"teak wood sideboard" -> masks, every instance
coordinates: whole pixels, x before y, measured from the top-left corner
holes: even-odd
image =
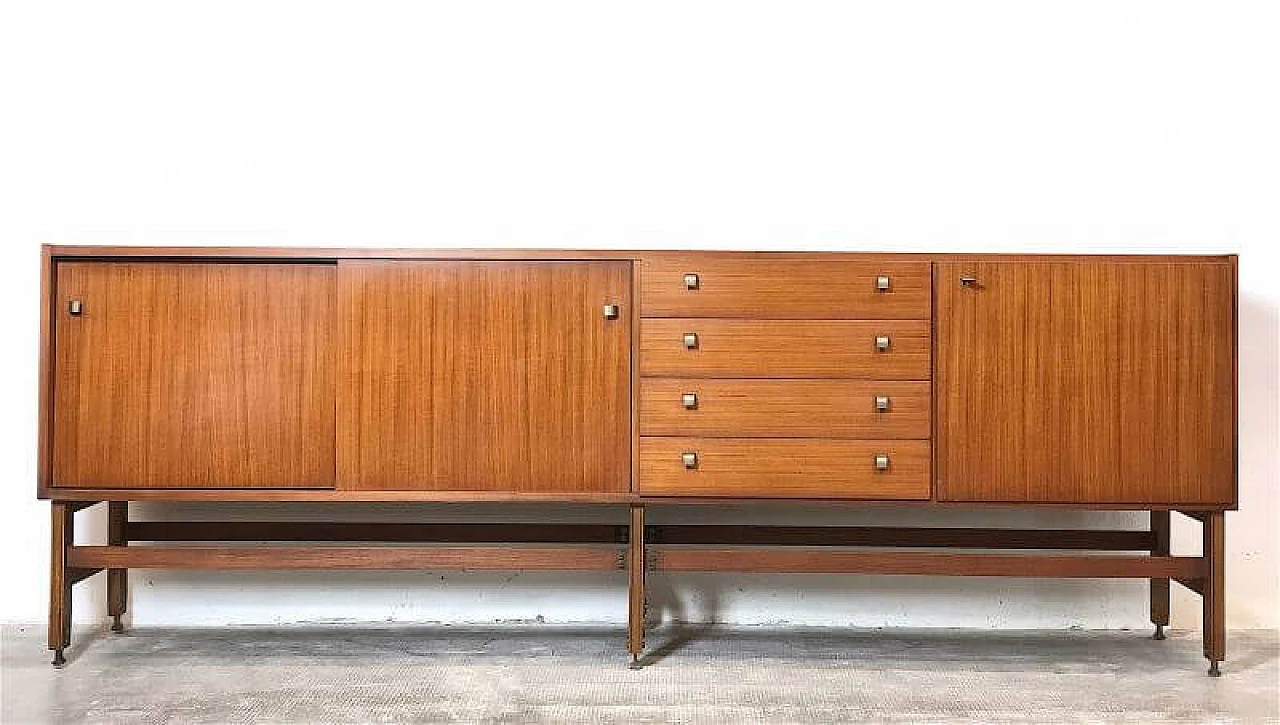
[[[112,628],[122,628],[129,569],[465,569],[624,570],[629,580],[628,650],[634,667],[645,663],[645,579],[653,572],[714,571],[1148,579],[1156,638],[1168,623],[1171,581],[1202,595],[1204,653],[1215,676],[1224,657],[1224,512],[1237,507],[1236,257],[509,250],[414,250],[45,246],[42,265],[38,493],[52,508],[49,645],[60,665],[70,641],[70,587],[105,571]],[[730,502],[828,502],[845,506],[1022,507],[1150,511],[1147,530],[1087,530],[646,524],[646,506]],[[129,501],[570,502],[617,507],[618,524],[131,521]],[[1176,510],[1202,523],[1204,548],[1198,557],[1170,554],[1170,515]],[[110,525],[105,546],[75,543],[74,512],[105,501]]]

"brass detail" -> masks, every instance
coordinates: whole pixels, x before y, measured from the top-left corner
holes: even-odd
[[[888,411],[890,407],[890,398],[887,396],[875,396],[875,407],[877,411],[882,412]]]
[[[882,352],[888,351],[891,343],[890,337],[886,335],[881,335],[875,337],[875,344],[877,351]]]
[[[889,276],[885,275],[881,275],[876,277],[876,289],[881,292],[890,290],[891,284],[891,280]]]
[[[68,307],[69,314],[74,315],[78,315],[82,314],[83,308],[82,302],[79,300],[70,300]]]
[[[973,288],[978,286],[978,282],[976,278],[971,276],[963,276],[959,278],[960,286]]]
[[[687,469],[696,469],[698,465],[698,454],[695,452],[684,452],[681,457],[683,465]]]
[[[682,340],[684,347],[691,350],[698,348],[698,335],[695,333],[685,333]]]
[[[890,457],[886,454],[877,454],[874,458],[874,468],[878,471],[887,471],[890,464]]]
[[[618,318],[620,313],[620,309],[618,305],[614,304],[605,304],[603,307],[603,318],[612,320]]]
[[[687,410],[695,410],[698,406],[698,399],[696,393],[683,393],[681,399],[683,408]]]
[[[700,285],[700,280],[698,275],[693,273],[688,273],[684,275],[683,281],[686,289],[691,290],[699,289]]]

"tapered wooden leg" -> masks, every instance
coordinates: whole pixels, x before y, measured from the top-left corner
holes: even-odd
[[[52,664],[59,667],[65,663],[64,650],[70,643],[71,615],[71,592],[72,584],[67,565],[67,550],[74,538],[74,509],[67,503],[53,501],[51,505],[50,566],[50,589],[48,635],[48,646],[54,653]]]
[[[108,613],[113,618],[111,630],[117,633],[123,632],[122,618],[127,608],[128,586],[128,569],[109,569],[107,573],[107,595]],[[128,519],[128,501],[110,501],[108,505],[108,543],[113,546],[127,546],[126,528]]]
[[[1164,628],[1169,624],[1170,608],[1170,578],[1150,578],[1150,618],[1155,627],[1154,640],[1165,640]],[[1169,511],[1151,511],[1150,516],[1150,528],[1154,539],[1151,550],[1152,556],[1168,556],[1170,552],[1170,524],[1171,516]]]
[[[1203,555],[1207,569],[1204,582],[1203,603],[1203,653],[1210,663],[1208,674],[1215,677],[1220,675],[1219,663],[1225,659],[1226,642],[1224,600],[1224,551],[1225,545],[1224,522],[1224,511],[1208,512],[1203,519]]]
[[[645,533],[645,511],[643,505],[633,505],[630,509],[629,550],[628,554],[629,584],[628,651],[631,656],[631,669],[641,669],[640,658],[645,646],[645,578],[646,558]]]

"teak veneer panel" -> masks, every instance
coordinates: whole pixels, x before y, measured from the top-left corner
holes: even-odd
[[[644,437],[640,445],[640,491],[641,495],[789,498],[852,498],[909,500],[930,498],[930,444],[926,441],[875,440],[682,438]],[[874,470],[874,456],[887,453],[892,461],[887,471]],[[697,467],[690,469],[683,466],[682,453],[697,453]]]
[[[756,320],[647,318],[641,321],[640,348],[640,371],[644,376],[752,378],[834,378],[900,380],[928,380],[930,376],[930,323],[926,320],[851,321],[847,320]],[[883,335],[891,337],[890,349],[878,352],[874,338]],[[684,333],[697,333],[697,348],[688,350],[683,343]]]
[[[773,380],[684,378],[642,378],[640,385],[640,433],[647,436],[886,438],[927,439],[931,432],[931,387],[928,381]],[[684,393],[696,394],[696,408],[686,410],[681,399]],[[875,406],[876,396],[888,396],[890,408],[879,412]]]
[[[828,319],[928,319],[930,315],[930,264],[926,261],[870,261],[856,257],[833,256],[807,259],[756,257],[710,253],[687,253],[645,257],[641,264],[641,315],[647,317],[686,317]],[[686,273],[698,275],[697,289],[688,289],[684,280]],[[877,276],[889,276],[889,290],[877,290]]]
[[[630,409],[631,283],[629,262],[343,261],[339,267],[343,352],[340,365],[338,455],[339,487],[344,490],[414,490],[596,493],[627,492],[630,487]],[[601,308],[607,303],[621,306],[618,319],[604,319]]]
[[[1227,263],[1204,264],[1048,262],[940,263],[935,270],[937,314],[937,479],[939,498],[955,501],[1200,503],[1235,504],[1234,376],[1235,332],[1234,267]],[[974,277],[974,286],[961,286],[960,276]]]
[[[243,488],[332,487],[334,479],[334,265],[253,263],[61,262],[56,269],[54,396],[52,460],[53,486],[84,488]],[[68,312],[71,299],[83,303],[81,315]]]

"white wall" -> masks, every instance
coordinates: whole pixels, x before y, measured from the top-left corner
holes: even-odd
[[[1280,11],[1275,3],[898,1],[890,3],[395,3],[235,2],[7,3],[0,12],[0,312],[5,340],[0,447],[4,621],[39,622],[46,603],[47,506],[34,500],[38,243],[760,248],[941,251],[1240,252],[1240,512],[1228,514],[1228,621],[1232,627],[1277,627],[1277,499],[1280,344],[1280,95],[1275,92]],[[320,619],[620,621],[625,587],[620,575],[150,573],[137,575],[133,607],[138,624],[290,621]],[[728,621],[1036,627],[1146,627],[1145,585],[1135,583],[708,575],[657,581],[659,606]],[[809,510],[811,521],[1074,526],[1143,523],[1142,515],[1020,512],[934,514]],[[416,517],[501,516],[499,509],[311,508],[279,515]],[[791,520],[805,514],[700,508],[656,514],[659,520]],[[103,585],[96,582],[77,595],[78,616],[100,618]],[[1197,600],[1182,592],[1175,597],[1174,626],[1198,627]],[[1174,536],[1182,552],[1198,550],[1198,526],[1180,520]],[[147,509],[145,515],[218,515],[210,509]],[[101,513],[85,512],[86,537],[101,535]],[[554,509],[578,519],[611,515],[591,509]],[[266,515],[247,505],[237,515]]]

